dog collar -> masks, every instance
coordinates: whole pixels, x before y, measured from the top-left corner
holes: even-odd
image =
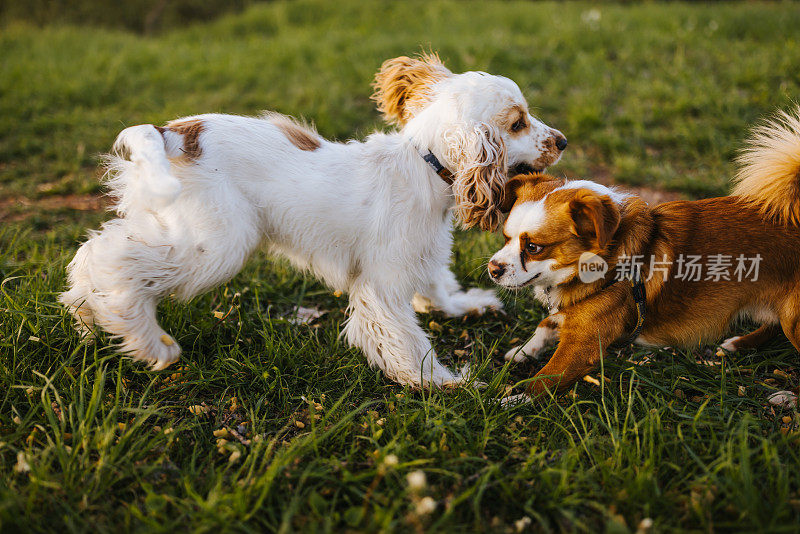
[[[637,309],[637,322],[633,332],[629,335],[624,344],[627,345],[633,344],[640,334],[642,330],[646,312],[646,291],[644,283],[643,283],[638,272],[633,278],[623,278],[631,284],[632,295]],[[601,290],[607,289],[620,280],[613,278],[604,284]]]
[[[427,154],[422,155],[422,157],[440,178],[449,185],[452,185],[454,181],[453,175],[438,159],[429,149]]]

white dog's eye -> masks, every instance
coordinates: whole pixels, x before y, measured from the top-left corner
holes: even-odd
[[[511,131],[516,132],[517,132],[523,129],[526,125],[525,121],[521,118],[517,120],[517,121],[513,123],[511,127]]]
[[[533,254],[537,254],[543,250],[543,247],[539,245],[533,243],[529,241],[526,245],[526,251],[530,254],[535,255]]]

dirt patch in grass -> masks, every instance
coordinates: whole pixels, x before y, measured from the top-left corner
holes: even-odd
[[[35,215],[51,211],[60,211],[65,209],[86,212],[96,212],[104,210],[112,203],[107,196],[99,194],[67,194],[65,195],[54,195],[36,199],[20,196],[16,196],[0,201],[0,222],[22,222]]]

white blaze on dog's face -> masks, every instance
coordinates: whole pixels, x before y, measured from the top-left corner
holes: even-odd
[[[503,201],[503,191],[509,172],[541,171],[559,160],[568,142],[563,134],[533,117],[519,87],[510,79],[481,72],[451,73],[435,55],[425,55],[418,59],[400,57],[385,62],[376,78],[374,99],[388,120],[401,126],[404,133],[422,150],[430,150],[455,176],[453,191],[456,201],[455,211],[466,228],[478,224],[485,229],[494,230],[502,217],[499,208]]]
[[[568,182],[543,175],[523,175],[515,178],[508,183],[506,208],[513,206],[503,228],[506,245],[492,256],[488,266],[489,274],[496,283],[507,288],[519,288],[529,285],[553,287],[571,280],[578,276],[579,262],[582,254],[588,252],[602,256],[620,222],[619,206],[625,196],[599,184],[583,181]]]

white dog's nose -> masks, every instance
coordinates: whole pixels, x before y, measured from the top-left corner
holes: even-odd
[[[552,129],[552,134],[555,141],[555,145],[558,150],[561,151],[565,150],[568,144],[567,138],[558,130]]]

